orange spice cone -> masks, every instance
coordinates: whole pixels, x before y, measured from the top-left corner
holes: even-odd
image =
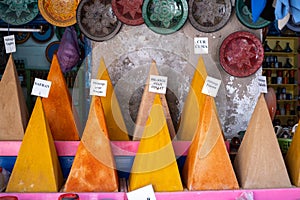
[[[54,140],[58,140],[69,141],[79,140],[78,126],[79,126],[75,116],[77,115],[76,111],[72,109],[72,102],[70,94],[64,77],[62,72],[56,55],[54,53],[47,80],[51,82],[51,86],[48,98],[43,98],[42,100],[46,116],[48,120],[49,124]]]

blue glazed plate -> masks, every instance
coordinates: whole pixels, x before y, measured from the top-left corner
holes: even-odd
[[[52,42],[47,46],[45,54],[48,61],[50,64],[52,61],[53,56],[58,50],[60,42],[59,41],[56,41]]]
[[[54,27],[50,24],[46,24],[48,25],[42,25],[44,26],[43,30],[44,28],[43,32],[39,33],[41,32],[33,32],[32,34],[32,38],[35,42],[40,43],[45,43],[51,40],[51,39],[54,35]]]

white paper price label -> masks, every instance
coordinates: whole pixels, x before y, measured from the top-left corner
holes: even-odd
[[[51,86],[51,81],[43,80],[44,79],[35,78],[33,85],[32,92],[31,90],[31,95],[39,96],[42,97],[46,98],[48,97]]]
[[[267,87],[266,76],[258,76],[258,80],[259,88],[260,93],[267,93],[268,91],[267,92]]]
[[[208,38],[206,37],[197,37],[195,38],[194,39],[194,53],[197,54],[208,54]]]
[[[150,75],[149,90],[149,92],[157,93],[162,94],[166,94],[167,84],[167,79],[169,79],[165,76]]]
[[[107,80],[91,79],[90,94],[91,95],[100,96],[105,97],[106,96],[107,86]]]
[[[146,186],[133,191],[126,193],[128,200],[156,200],[155,194],[153,189],[152,185],[148,185]]]
[[[208,76],[207,77],[205,81],[204,85],[202,89],[202,93],[213,97],[216,97],[220,86],[221,84],[221,80]]]
[[[10,35],[8,36],[4,36],[4,40],[6,53],[11,53],[16,52],[15,38],[14,35]]]

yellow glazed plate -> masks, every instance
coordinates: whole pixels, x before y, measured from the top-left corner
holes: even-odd
[[[38,6],[41,14],[44,18],[47,21],[53,25],[61,27],[65,27],[70,26],[76,23],[76,10],[79,3],[79,0],[38,0]]]

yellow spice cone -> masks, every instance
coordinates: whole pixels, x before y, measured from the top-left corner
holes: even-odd
[[[191,83],[189,92],[186,98],[181,117],[180,125],[177,134],[178,139],[180,140],[184,140],[191,141],[193,138],[197,128],[199,121],[201,109],[202,108],[205,96],[201,91],[207,76],[206,68],[203,59],[200,55],[197,66],[195,70],[193,78]]]
[[[133,140],[139,140],[142,136],[145,125],[152,105],[154,100],[155,94],[156,93],[149,92],[149,87],[150,75],[159,75],[156,65],[157,64],[153,61],[151,65],[149,73],[144,89],[141,102],[140,104],[136,122],[135,123],[135,129],[133,135]],[[160,99],[162,103],[163,109],[166,119],[169,131],[172,140],[174,138],[176,134],[173,123],[171,118],[167,101],[165,95],[161,94],[160,95]]]
[[[173,148],[168,129],[159,95],[156,94],[147,122],[147,124],[144,130],[142,138],[141,138],[137,153],[134,160],[129,179],[129,190],[133,190],[137,189],[146,185],[152,184],[154,189],[156,192],[169,191],[179,191],[183,190],[183,188]]]
[[[17,72],[12,55],[11,54],[8,61],[0,83],[0,94],[1,92],[0,99],[0,140],[22,140],[28,122],[29,116],[23,92],[19,81]]]
[[[292,184],[298,187],[300,186],[300,150],[299,152],[300,144],[300,128],[297,128],[290,146],[286,155],[285,160],[286,165],[289,175]],[[300,124],[300,121],[297,123]]]
[[[51,86],[48,98],[43,98],[42,100],[46,116],[48,120],[49,124],[54,140],[62,140],[66,141],[79,140],[79,136],[77,124],[74,115],[77,115],[76,111],[72,109],[72,102],[70,94],[64,77],[59,64],[56,54],[54,54],[47,79],[49,81],[51,81]]]
[[[234,189],[238,189],[239,187],[225,144],[223,138],[222,132],[218,118],[214,108],[215,103],[213,97],[207,96],[204,99],[203,106],[201,112],[201,116],[199,120],[199,125],[197,129],[186,159],[183,170],[183,180],[189,190],[211,190]]]
[[[63,177],[53,139],[43,109],[42,103],[40,97],[38,97],[26,130],[18,155],[11,175],[7,187],[6,192],[58,192],[62,185],[63,181]]]
[[[110,143],[108,136],[103,109],[102,107],[101,98],[97,96],[93,96],[89,113],[88,119],[83,134],[82,139],[80,143],[76,154],[74,160],[72,167],[65,185],[65,192],[114,192],[118,190],[118,178],[115,166],[114,158],[111,151]]]
[[[129,138],[126,126],[123,117],[116,95],[115,95],[113,86],[108,72],[103,58],[100,59],[100,64],[97,77],[102,80],[107,80],[107,86],[106,97],[101,97],[101,99],[104,111],[106,122],[107,127],[110,140],[121,141],[127,141],[130,139]]]
[[[268,109],[263,94],[261,94],[258,100],[255,108],[250,120],[245,134],[234,161],[234,167],[241,187],[249,189],[260,188],[272,188],[291,187],[291,185],[283,158],[279,146],[274,130]]]

